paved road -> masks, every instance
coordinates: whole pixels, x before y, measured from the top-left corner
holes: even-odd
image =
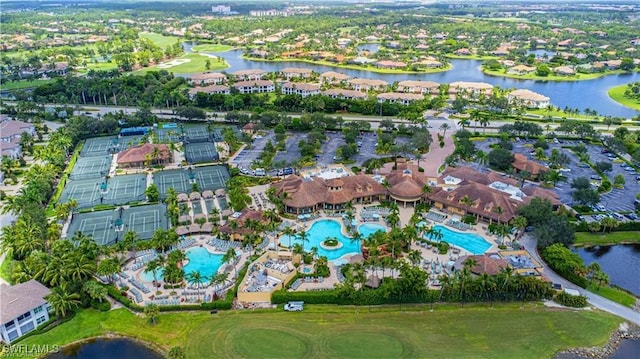
[[[578,291],[583,295],[587,297],[588,302],[595,307],[602,310],[613,314],[631,322],[637,325],[640,325],[640,312],[631,309],[588,291],[568,281],[556,273],[543,262],[537,252],[537,241],[527,234],[520,241],[525,247],[531,256],[537,260],[543,265],[545,276],[549,278],[552,282],[561,284],[565,288],[574,289]]]

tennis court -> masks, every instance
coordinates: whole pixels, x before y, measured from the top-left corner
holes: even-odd
[[[185,138],[188,142],[206,142],[210,140],[210,134],[208,130],[206,125],[195,125],[191,126],[184,126],[183,131]]]
[[[103,211],[93,212],[74,214],[68,229],[67,238],[72,238],[75,233],[80,232],[91,237],[94,241],[100,245],[103,245],[115,243],[118,234],[115,230],[114,224],[118,216],[118,211],[109,210],[107,211]]]
[[[126,230],[132,230],[139,234],[141,239],[151,239],[154,232],[158,229],[168,229],[168,223],[166,206],[162,204],[158,204],[154,205],[149,205],[132,207],[125,209],[122,218]]]
[[[154,173],[153,180],[163,198],[165,197],[169,188],[174,188],[177,193],[188,193],[192,192],[192,181],[196,182],[200,191],[208,190],[214,190],[226,187],[226,183],[230,176],[226,166],[218,165],[214,166],[207,166],[175,170],[167,170]]]
[[[191,164],[218,161],[218,154],[215,147],[215,144],[211,142],[202,142],[200,143],[192,143],[184,145],[185,151],[185,157],[187,162]]]
[[[87,208],[102,204],[112,204],[116,205],[145,200],[146,176],[141,174],[135,174],[129,175],[116,176],[104,182],[102,178],[71,181],[67,183],[59,199],[58,203],[64,203],[73,198],[78,202],[78,208]]]
[[[160,128],[154,131],[158,137],[159,143],[174,143],[181,142],[181,130],[177,128]]]
[[[81,151],[80,156],[83,157],[90,157],[105,156],[115,152],[119,152],[119,142],[117,136],[109,136],[105,137],[100,137],[87,139]]]
[[[112,159],[112,155],[109,155],[101,157],[93,157],[79,158],[76,163],[70,175],[69,179],[74,180],[96,178],[104,177],[108,174]]]

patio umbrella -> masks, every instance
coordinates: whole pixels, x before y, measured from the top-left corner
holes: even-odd
[[[213,228],[213,224],[209,222],[203,224],[201,230],[204,233],[211,233]]]
[[[378,213],[374,213],[372,216],[373,218],[378,219],[380,218],[380,215]]]
[[[218,197],[222,197],[226,195],[226,191],[223,189],[218,189],[215,191],[215,195]]]
[[[187,227],[183,226],[177,226],[175,230],[176,234],[180,235],[180,236],[184,235],[189,232],[188,231]]]
[[[201,194],[198,192],[192,192],[189,196],[191,200],[199,200],[201,198]]]
[[[196,233],[200,232],[200,225],[198,224],[191,224],[190,226],[189,224],[188,231],[191,233]]]
[[[301,214],[296,217],[301,220],[305,218],[303,214]]]
[[[205,190],[202,194],[203,197],[206,198],[212,198],[213,196],[213,191],[209,190]]]
[[[184,193],[181,193],[177,195],[177,198],[179,202],[184,202],[188,200],[188,195]]]
[[[304,214],[304,218],[307,219],[311,218],[311,215],[309,214]]]

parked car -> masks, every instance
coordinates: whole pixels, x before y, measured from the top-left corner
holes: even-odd
[[[289,167],[287,167],[283,169],[284,175],[290,175],[294,173],[293,168]]]
[[[591,175],[590,178],[591,180],[595,180],[599,181],[603,179],[600,176],[596,175]]]
[[[291,301],[284,305],[284,310],[287,311],[302,311],[303,309],[304,302],[299,301]]]
[[[255,175],[258,176],[265,176],[266,174],[266,173],[265,169],[261,168],[259,168],[255,170]]]

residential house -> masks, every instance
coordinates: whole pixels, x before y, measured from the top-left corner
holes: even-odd
[[[275,92],[275,85],[273,81],[265,80],[250,80],[248,81],[243,81],[237,82],[232,86],[236,89],[242,94],[255,93],[260,93]]]
[[[241,132],[251,135],[255,134],[256,132],[257,125],[255,123],[249,122],[242,127]]]
[[[336,72],[330,71],[329,72],[325,72],[321,74],[320,74],[319,78],[321,83],[326,84],[335,84],[339,83],[343,81],[347,81],[352,78],[348,75]]]
[[[200,87],[196,87],[189,89],[188,94],[190,98],[195,98],[196,94],[202,92],[202,93],[211,94],[226,94],[224,95],[230,94],[230,90],[229,86],[223,85],[208,85],[210,86]]]
[[[407,67],[407,64],[403,62],[387,60],[382,60],[375,63],[376,67],[386,69],[402,69]]]
[[[49,314],[50,305],[45,298],[52,292],[49,289],[37,281],[32,279],[26,282],[10,286],[4,284],[0,285],[0,338],[2,342],[9,343],[34,330],[50,319]]]
[[[418,81],[406,80],[398,82],[397,91],[399,92],[412,93],[416,93],[424,95],[432,94],[436,94],[439,92],[439,88],[440,84],[430,81]]]
[[[364,92],[372,90],[383,90],[388,84],[387,82],[382,80],[374,79],[355,78],[349,81],[350,84],[354,90],[359,91],[364,91]]]
[[[402,93],[390,92],[388,93],[382,93],[377,95],[377,99],[379,103],[389,102],[392,103],[398,103],[403,105],[407,105],[414,101],[416,101],[424,99],[424,96],[420,94],[406,93]]]
[[[139,168],[145,166],[145,162],[149,160],[153,164],[166,164],[171,162],[173,156],[167,144],[157,144],[145,143],[145,144],[133,147],[132,147],[117,154],[117,159],[116,161],[119,168]],[[157,148],[158,157],[153,157],[156,147]]]
[[[297,175],[291,175],[274,185],[277,195],[283,197],[284,208],[287,213],[299,214],[310,213],[320,210],[343,210],[347,203],[362,204],[375,202],[384,199],[386,191],[383,186],[371,177],[363,174],[327,179],[319,177],[301,177]]]
[[[19,140],[23,132],[29,133],[30,135],[35,136],[36,134],[35,126],[33,124],[21,121],[14,120],[10,120],[6,117],[2,116],[3,120],[0,123],[0,141],[7,142],[13,142]]]
[[[189,80],[190,83],[203,86],[215,84],[216,85],[222,84],[226,82],[227,78],[225,74],[216,72],[210,72],[208,73],[196,74],[190,77]]]
[[[434,59],[425,59],[418,62],[416,62],[412,65],[416,65],[417,67],[424,68],[430,68],[432,69],[437,68],[441,68],[445,66],[446,65],[442,62]]]
[[[449,87],[449,93],[451,94],[466,93],[472,97],[476,97],[482,94],[486,95],[490,95],[493,89],[493,85],[487,83],[481,82],[470,82],[459,81],[455,82],[452,82]]]
[[[261,80],[262,78],[266,73],[266,71],[259,69],[250,69],[246,70],[242,70],[231,73],[235,80],[240,81],[252,81]]]
[[[280,75],[289,81],[290,80],[296,78],[308,79],[308,78],[312,77],[313,73],[314,72],[310,69],[306,68],[285,68],[281,70],[280,71]]]
[[[550,104],[550,98],[526,89],[519,89],[513,91],[508,94],[507,98],[509,103],[520,103],[529,108],[548,108]]]
[[[303,97],[306,97],[319,94],[320,92],[320,85],[318,84],[300,83],[289,82],[282,84],[281,89],[283,94],[290,94],[299,95]]]
[[[15,141],[10,142],[0,141],[0,156],[3,156],[2,157],[6,156],[13,159],[17,159],[21,157],[22,155],[22,149],[20,144]]]
[[[532,73],[537,70],[536,69],[535,67],[524,65],[515,65],[517,66],[510,67],[507,71],[507,73],[521,75],[530,74],[528,73]]]
[[[342,99],[353,100],[363,100],[367,98],[367,94],[360,91],[353,90],[339,89],[330,89],[322,92],[323,95],[336,99],[338,98]]]
[[[575,75],[576,72],[575,71],[572,67],[568,66],[559,66],[552,69],[553,72],[559,75],[567,75],[565,76]]]

